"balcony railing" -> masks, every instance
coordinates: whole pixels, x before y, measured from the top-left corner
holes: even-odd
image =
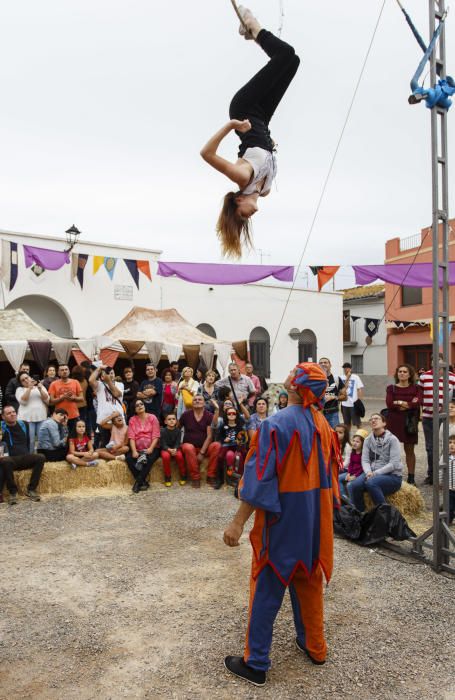
[[[401,239],[400,240],[400,252],[402,252],[419,247],[421,243],[421,235],[420,233]]]

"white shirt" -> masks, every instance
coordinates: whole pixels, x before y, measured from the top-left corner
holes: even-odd
[[[347,407],[353,407],[355,402],[358,400],[358,390],[364,388],[363,383],[358,375],[351,373],[351,374],[348,380],[344,374],[341,377],[345,384],[347,392],[347,400],[342,402],[342,406]]]
[[[31,390],[27,403],[22,403],[21,398],[27,390],[25,387],[18,387],[15,394],[19,404],[17,418],[29,422],[39,422],[47,419],[48,415],[48,408],[46,403],[42,400],[39,389],[34,385]],[[43,395],[48,396],[47,390],[43,389]]]
[[[99,379],[96,391],[96,399],[97,423],[100,424],[110,415],[115,411],[118,411],[123,417],[123,407],[122,402],[124,386],[123,383],[118,382],[114,382],[116,388],[121,391],[121,395],[119,398],[115,398],[104,383]]]
[[[270,191],[273,180],[276,176],[277,170],[276,159],[274,154],[260,147],[249,147],[245,152],[243,157],[253,168],[253,175],[251,180],[248,184],[241,192],[246,195],[258,192],[263,195],[267,195]],[[257,184],[263,180],[265,180],[260,190],[257,189]]]

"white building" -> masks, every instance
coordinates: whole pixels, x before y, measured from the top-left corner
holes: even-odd
[[[25,266],[22,244],[61,251],[65,249],[65,241],[59,238],[16,233],[0,230],[1,239],[18,243],[18,276],[14,287],[10,292],[2,281],[2,308],[21,308],[40,325],[62,337],[85,338],[100,334],[117,324],[135,305],[156,309],[176,308],[182,316],[205,332],[222,340],[236,341],[245,339],[249,341],[251,357],[257,371],[273,381],[282,382],[291,367],[299,361],[329,356],[337,372],[341,367],[343,356],[342,293],[295,289],[289,299],[289,285],[271,284],[258,284],[231,286],[194,284],[175,278],[163,278],[155,274],[161,251],[81,241],[72,252],[89,255],[84,274],[83,290],[77,279],[72,279],[70,264],[55,271],[47,270],[39,276]],[[139,272],[139,290],[122,259],[147,260],[150,264],[152,281]],[[94,275],[94,256],[118,258],[112,280],[102,264]]]

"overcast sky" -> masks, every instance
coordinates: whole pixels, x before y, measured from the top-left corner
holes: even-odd
[[[230,188],[226,179],[207,166],[198,155],[202,145],[227,119],[228,104],[235,91],[267,60],[258,45],[238,37],[238,23],[228,0],[171,1],[67,0],[23,0],[3,5],[0,52],[1,116],[0,228],[59,236],[74,222],[89,240],[163,249],[163,260],[221,261],[214,229],[222,195]],[[431,222],[430,113],[423,105],[408,106],[409,81],[422,55],[395,1],[388,0],[325,197],[303,262],[309,265],[382,263],[386,239],[413,235]],[[242,261],[263,263],[297,265],[383,0],[328,0],[322,3],[284,0],[285,17],[282,38],[294,45],[303,62],[270,127],[279,148],[277,190],[260,202],[261,210],[254,219],[255,251]],[[279,0],[257,0],[252,6],[263,26],[275,31],[279,25]],[[426,40],[428,36],[428,1],[408,0],[406,6]],[[449,14],[447,25],[448,71],[455,73],[455,14]],[[235,160],[238,142],[232,134],[220,150],[225,157]],[[455,169],[453,134],[454,107],[449,114],[450,158]],[[337,287],[349,286],[353,278],[345,269],[337,277]],[[455,215],[453,188],[450,211]]]

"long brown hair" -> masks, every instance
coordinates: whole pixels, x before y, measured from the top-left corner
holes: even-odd
[[[416,384],[417,379],[416,375],[416,371],[414,367],[411,365],[407,363],[403,363],[399,365],[398,365],[395,372],[394,377],[395,382],[397,385],[399,381],[398,374],[398,370],[403,367],[407,369],[409,373],[409,384],[412,385]]]
[[[252,241],[250,219],[242,217],[237,213],[237,204],[236,197],[241,193],[231,191],[224,196],[222,208],[217,223],[216,228],[217,234],[220,240],[223,254],[227,257],[240,258],[242,253],[242,241],[247,247],[252,248]]]

